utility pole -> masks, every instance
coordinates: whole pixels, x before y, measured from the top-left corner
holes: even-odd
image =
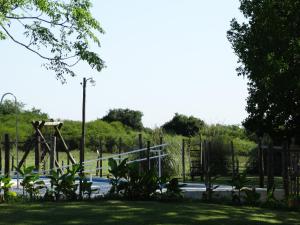
[[[84,154],[85,146],[85,121],[86,99],[86,84],[87,80],[84,76],[82,85],[83,87],[83,91],[82,108],[82,128],[81,139],[80,156],[80,165],[82,168],[83,171]]]
[[[80,168],[80,176],[84,175],[83,174],[84,168],[83,164],[84,160],[85,140],[85,117],[86,99],[86,81],[87,81],[85,77],[84,76],[82,84],[83,90],[82,107],[82,127],[80,151]],[[79,190],[79,195],[81,199],[82,197],[82,180],[80,177]]]
[[[85,135],[86,131],[85,126],[86,108],[86,86],[88,81],[93,84],[96,82],[91,78],[86,79],[84,76],[82,84],[83,89],[82,108],[82,130],[81,137],[80,156],[80,163],[81,169],[80,174],[83,175],[84,169],[84,161],[85,143]],[[80,195],[82,198],[82,179],[80,179],[80,183],[79,188]]]

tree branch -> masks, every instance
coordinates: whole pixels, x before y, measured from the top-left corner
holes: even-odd
[[[71,26],[69,26],[63,25],[68,21],[66,20],[65,22],[59,23],[55,23],[55,22],[43,19],[38,16],[31,16],[25,17],[27,16],[20,17],[6,16],[5,18],[9,19],[13,19],[18,20],[24,19],[37,20],[50,24],[63,27],[66,28],[71,28]]]
[[[2,28],[11,39],[16,43],[24,47],[30,51],[36,54],[42,58],[46,60],[56,60],[58,59],[54,58],[47,57],[41,54],[33,49],[29,47],[31,45],[26,45],[23,43],[16,40],[8,31],[3,25],[0,25]],[[75,55],[63,58],[60,58],[60,61],[67,66],[70,67],[71,67],[78,63],[77,62],[74,64],[70,65],[64,62],[61,61],[65,60],[70,59],[75,57],[79,55],[75,54]]]
[[[24,47],[30,51],[36,54],[42,58],[48,60],[55,60],[52,58],[50,58],[42,55],[36,51],[32,49],[23,43],[16,40],[8,31],[3,25],[0,25],[2,28],[11,39],[16,43]]]

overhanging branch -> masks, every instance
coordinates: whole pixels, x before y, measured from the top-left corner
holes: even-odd
[[[24,47],[30,51],[36,54],[43,59],[53,61],[58,60],[65,65],[69,67],[72,67],[77,64],[80,59],[73,64],[68,64],[65,62],[62,61],[70,59],[76,57],[78,57],[78,55],[76,54],[68,57],[62,58],[53,58],[45,56],[41,54],[35,50],[29,47],[30,45],[31,44],[27,45],[15,39],[3,25],[0,25],[5,32],[11,39],[12,40],[16,43]]]
[[[38,16],[31,16],[25,17],[27,16],[20,17],[6,16],[7,19],[13,19],[17,20],[26,19],[33,20],[37,20],[53,25],[60,26],[66,28],[70,28],[73,26],[68,26],[64,25],[67,21],[67,20],[61,23],[56,23],[56,22],[43,19]]]

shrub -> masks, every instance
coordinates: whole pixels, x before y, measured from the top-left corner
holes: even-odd
[[[171,179],[168,183],[167,179],[159,178],[155,170],[151,169],[145,172],[140,172],[138,164],[134,163],[128,164],[126,159],[123,160],[118,164],[116,160],[111,158],[109,160],[110,172],[112,176],[111,181],[112,186],[109,193],[108,197],[122,197],[126,199],[135,200],[161,199],[173,199],[171,200],[182,198],[180,187],[179,189],[178,179]],[[162,191],[162,185],[163,181],[167,183],[166,186],[167,190],[164,194]],[[161,190],[159,194],[158,190]]]
[[[48,200],[56,200],[56,201],[64,199],[67,200],[75,200],[79,197],[76,193],[76,192],[78,188],[78,184],[75,183],[76,179],[76,175],[81,169],[80,165],[77,164],[73,165],[71,169],[69,167],[67,170],[64,174],[60,175],[59,172],[54,171],[51,171],[51,175],[47,176],[50,180],[51,185],[51,189],[47,189],[45,196],[43,197]]]
[[[23,195],[25,194],[24,191],[26,191],[29,195],[30,200],[32,200],[35,198],[37,198],[40,193],[40,190],[46,188],[44,181],[40,180],[39,179],[39,174],[34,173],[34,166],[31,166],[27,167],[23,167],[23,169],[18,169],[18,171],[23,178],[21,184],[23,188]]]
[[[11,178],[7,176],[3,176],[1,177],[0,178],[0,193],[4,192],[3,199],[2,197],[1,201],[8,201],[16,197],[17,196],[16,192],[14,192],[10,190],[13,184],[11,181]]]

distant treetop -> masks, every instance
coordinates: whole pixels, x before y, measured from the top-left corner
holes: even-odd
[[[142,112],[128,109],[113,109],[109,110],[108,114],[102,118],[103,121],[110,122],[118,121],[127,126],[132,128],[136,130],[141,130],[143,129],[142,118],[143,114]]]
[[[188,116],[190,117],[181,114],[175,113],[174,117],[169,122],[165,123],[162,127],[166,132],[180,135],[187,136],[193,136],[199,133],[201,129],[202,128],[203,128],[205,124],[203,120],[197,118],[192,116]]]

